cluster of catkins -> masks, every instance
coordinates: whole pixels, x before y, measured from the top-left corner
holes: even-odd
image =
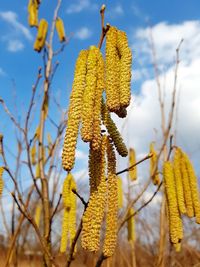
[[[103,247],[103,252],[106,257],[111,256],[114,252],[117,236],[118,189],[118,182],[116,174],[116,163],[114,146],[119,154],[124,157],[128,156],[128,151],[118,130],[114,122],[111,117],[110,112],[114,112],[121,117],[126,117],[126,109],[130,102],[130,97],[131,67],[132,59],[131,50],[128,46],[128,41],[125,33],[114,27],[109,27],[106,37],[106,45],[105,60],[99,48],[95,46],[91,46],[88,50],[81,51],[76,62],[73,85],[69,105],[67,125],[62,155],[62,164],[64,169],[69,172],[74,167],[75,159],[75,150],[80,126],[81,137],[84,142],[88,142],[90,147],[89,157],[90,196],[88,205],[83,216],[82,245],[85,249],[92,251],[97,251],[100,246],[100,236],[103,219],[106,213],[106,230]],[[104,91],[106,96],[106,100],[104,100]]]
[[[168,212],[170,239],[171,242],[174,246],[177,251],[180,251],[181,247],[181,242],[183,235],[182,214],[186,215],[190,218],[195,217],[196,219],[196,223],[200,224],[200,204],[197,178],[193,167],[186,153],[184,153],[178,146],[175,150],[174,158],[173,162],[169,161],[164,162],[163,171],[165,190],[167,202]]]
[[[28,9],[28,22],[30,26],[31,27],[35,27],[38,29],[36,39],[34,45],[34,50],[38,52],[40,52],[42,49],[44,47],[48,31],[48,23],[45,19],[41,19],[38,23],[38,12],[41,1],[39,0],[29,0]],[[62,19],[58,17],[56,20],[55,25],[56,29],[60,42],[64,42],[66,40],[65,33],[64,25]]]

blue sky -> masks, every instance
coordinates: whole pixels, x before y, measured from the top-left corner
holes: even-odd
[[[166,88],[166,108],[168,112],[173,81],[175,50],[182,37],[184,41],[180,53],[181,60],[178,89],[180,90],[180,97],[178,113],[177,144],[182,146],[190,155],[199,173],[200,171],[197,163],[200,157],[200,87],[200,23],[199,16],[200,4],[199,0],[185,1],[177,0],[149,1],[145,0],[131,1],[114,1],[71,0],[63,1],[59,14],[64,22],[67,35],[71,36],[70,41],[63,53],[56,58],[60,63],[51,88],[51,93],[60,101],[62,108],[66,109],[73,77],[74,65],[78,54],[81,49],[85,49],[92,45],[98,44],[100,33],[100,21],[99,10],[102,4],[106,4],[105,21],[127,32],[130,45],[133,51],[132,84],[132,95],[133,99],[123,133],[128,145],[136,148],[138,160],[148,151],[148,144],[153,140],[160,142],[160,119],[156,85],[153,73],[151,51],[149,47],[149,26],[151,26],[155,44],[162,86]],[[32,49],[37,30],[28,27],[27,18],[27,1],[18,1],[8,0],[1,2],[0,10],[0,95],[6,102],[11,111],[16,114],[19,120],[23,120],[24,116],[31,93],[31,87],[35,80],[38,67],[42,65],[42,53],[38,54]],[[4,114],[3,110],[0,106],[1,119],[0,124],[0,131],[5,135],[5,143],[12,150],[14,131],[8,122],[8,118]],[[43,0],[39,12],[39,17],[47,19],[50,23],[57,1],[51,1]],[[80,142],[77,152],[79,162],[76,167],[76,171],[87,168],[87,162],[86,147]],[[52,102],[49,113],[59,122],[59,113],[55,112],[55,107]],[[60,45],[55,34],[54,49],[58,49]],[[118,168],[124,167],[126,161],[120,161]],[[122,120],[117,120],[120,128],[123,124]],[[32,124],[36,127],[38,119]],[[16,112],[15,104],[18,108]],[[42,82],[39,88],[41,90]]]

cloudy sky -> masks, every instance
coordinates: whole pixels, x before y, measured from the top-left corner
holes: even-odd
[[[184,39],[180,49],[180,61],[177,88],[178,104],[176,118],[176,141],[190,156],[195,165],[198,175],[200,175],[199,161],[200,157],[200,29],[199,11],[200,5],[198,0],[185,1],[177,0],[148,1],[144,0],[116,1],[69,0],[62,3],[59,15],[64,21],[67,35],[70,37],[70,41],[63,53],[54,60],[60,62],[50,93],[59,100],[64,110],[67,106],[73,77],[74,65],[78,54],[81,49],[85,49],[92,45],[98,44],[100,33],[100,21],[99,10],[102,4],[106,4],[106,10],[105,21],[127,32],[130,45],[133,51],[132,82],[132,100],[128,116],[125,123],[120,120],[117,121],[128,145],[135,148],[138,159],[147,153],[150,141],[156,141],[158,148],[161,140],[161,126],[157,87],[154,76],[151,44],[151,35],[153,37],[161,87],[165,92],[165,99],[166,117],[168,115],[173,87],[176,49],[181,40]],[[16,112],[18,119],[23,120],[23,115],[27,108],[26,104],[30,97],[32,84],[34,83],[38,67],[43,65],[42,54],[36,53],[33,49],[33,45],[36,34],[36,30],[28,27],[27,18],[27,1],[21,0],[20,4],[12,0],[1,2],[0,15],[0,97],[4,98],[12,112]],[[57,1],[51,1],[43,0],[40,9],[40,18],[51,20]],[[80,174],[80,167],[83,169],[87,167],[86,146],[80,142],[77,151],[78,163],[75,170]],[[8,119],[4,116],[2,108],[0,108],[1,119],[0,124],[0,129],[6,137],[5,141],[8,146],[12,144],[9,132],[14,130],[8,125]],[[60,45],[55,35],[54,50],[59,49]],[[118,168],[124,167],[125,161],[119,163]],[[56,116],[52,106],[51,113]]]

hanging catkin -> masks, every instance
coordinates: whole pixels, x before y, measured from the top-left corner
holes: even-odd
[[[107,208],[106,221],[106,230],[104,243],[103,247],[103,251],[104,255],[108,257],[112,256],[115,250],[117,239],[117,227],[118,205],[118,188],[116,172],[116,160],[113,145],[109,140],[107,143],[107,147],[108,169],[108,177],[107,181],[108,185]]]
[[[131,81],[131,72],[132,58],[132,54],[131,50],[128,45],[128,41],[126,33],[122,31],[118,30],[117,33],[117,47],[119,52],[120,58],[120,80],[119,84],[120,92],[120,106],[121,108],[125,108],[129,106],[130,102],[131,94],[131,87],[130,89]]]
[[[130,148],[129,151],[129,166],[133,166],[136,162],[135,150],[132,148]],[[132,181],[136,180],[137,178],[137,167],[135,166],[130,170],[129,171],[129,176]]]
[[[163,167],[163,174],[165,189],[167,200],[169,213],[168,218],[169,216],[170,239],[173,244],[176,244],[180,242],[180,241],[183,237],[183,232],[182,223],[179,212],[178,207],[177,199],[176,195],[175,182],[174,176],[172,163],[168,161],[165,161]]]
[[[95,96],[97,84],[97,56],[98,50],[95,46],[91,46],[89,50],[87,62],[86,84],[83,97],[82,121],[81,135],[82,139],[84,142],[88,142],[92,141],[93,135],[93,130],[94,112]]]
[[[119,81],[118,76],[119,78],[119,66],[117,66],[117,64],[119,65],[118,59],[117,44],[117,29],[114,27],[110,27],[106,35],[106,102],[109,111],[116,111],[120,109],[120,98]]]
[[[159,185],[160,181],[159,175],[156,167],[157,162],[157,154],[154,148],[154,144],[153,141],[150,145],[150,153],[152,156],[150,159],[150,175],[154,185]],[[156,168],[156,171],[155,169]]]
[[[56,20],[55,25],[56,29],[60,42],[64,42],[66,39],[65,35],[65,31],[64,24],[62,19],[58,17]]]
[[[106,127],[111,138],[112,139],[117,151],[122,157],[126,157],[128,155],[128,151],[125,144],[124,143],[122,138],[115,124],[110,116],[110,115],[105,103],[102,100],[102,109],[101,113],[102,115],[102,119]]]
[[[135,209],[131,208],[128,213],[127,216],[129,218],[127,222],[127,225],[128,241],[132,242],[130,241],[133,241],[134,243],[135,239],[135,220],[133,214],[134,214],[134,210]]]
[[[40,223],[41,214],[42,208],[41,203],[37,203],[35,211],[35,216],[34,217],[36,225],[39,227]]]
[[[39,23],[37,35],[34,45],[34,49],[35,51],[40,52],[42,49],[44,47],[47,35],[48,27],[48,23],[45,19],[41,19]]]
[[[38,4],[39,5],[37,1],[35,0],[29,0],[28,9],[29,16],[28,17],[28,22],[30,27],[35,27],[33,26],[37,27],[38,25],[38,6],[39,8]]]
[[[76,64],[73,84],[72,89],[72,93],[71,93],[69,106],[67,126],[66,131],[63,148],[62,157],[62,164],[64,169],[68,171],[69,171],[73,168],[74,164],[75,156],[75,152],[76,146],[79,127],[81,116],[83,100],[83,95],[85,87],[86,67],[88,51],[84,50],[82,50],[79,55]]]
[[[34,143],[31,149],[31,163],[32,165],[36,165],[37,161],[36,160],[36,144]]]
[[[3,191],[4,185],[3,176],[4,168],[2,167],[0,167],[0,196],[1,196]]]
[[[176,149],[175,151],[173,165],[174,174],[176,187],[177,200],[180,213],[184,214],[186,213],[186,209],[185,205],[184,196],[183,185],[181,171],[181,161],[180,163],[181,155],[179,149]]]
[[[95,191],[91,191],[91,195],[90,195],[88,207],[87,207],[82,220],[83,224],[81,241],[83,248],[87,249],[91,251],[96,251],[99,249],[100,237],[100,231],[103,218],[104,214],[106,197],[106,190],[107,188],[105,174],[105,153],[107,140],[107,136],[103,136],[102,141],[100,153],[99,162],[95,161],[98,166],[99,170],[98,170],[97,174],[92,171],[89,175],[96,175],[91,177],[90,178],[90,185],[96,179],[98,183],[97,189]]]

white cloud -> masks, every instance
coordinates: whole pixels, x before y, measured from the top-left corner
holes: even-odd
[[[92,33],[89,28],[85,27],[80,28],[76,33],[75,31],[74,37],[81,40],[85,40],[91,37]]]
[[[16,13],[12,11],[6,11],[4,12],[0,12],[0,18],[11,25],[17,33],[21,34],[28,40],[32,40],[33,38],[28,28],[23,25],[23,24],[18,21],[18,17]]]
[[[8,51],[13,52],[15,52],[20,51],[24,49],[24,44],[19,40],[10,40],[8,41],[8,45],[7,47]]]
[[[124,15],[124,11],[122,6],[120,4],[116,4],[118,5],[112,7],[106,12],[108,16],[112,18],[116,18],[120,16]]]
[[[98,5],[93,3],[89,0],[81,0],[77,1],[77,2],[70,5],[69,6],[66,11],[67,14],[79,13],[83,11],[84,10],[96,10],[98,6],[96,6]]]
[[[78,160],[87,159],[88,158],[88,154],[86,153],[82,150],[76,149],[76,159]]]

